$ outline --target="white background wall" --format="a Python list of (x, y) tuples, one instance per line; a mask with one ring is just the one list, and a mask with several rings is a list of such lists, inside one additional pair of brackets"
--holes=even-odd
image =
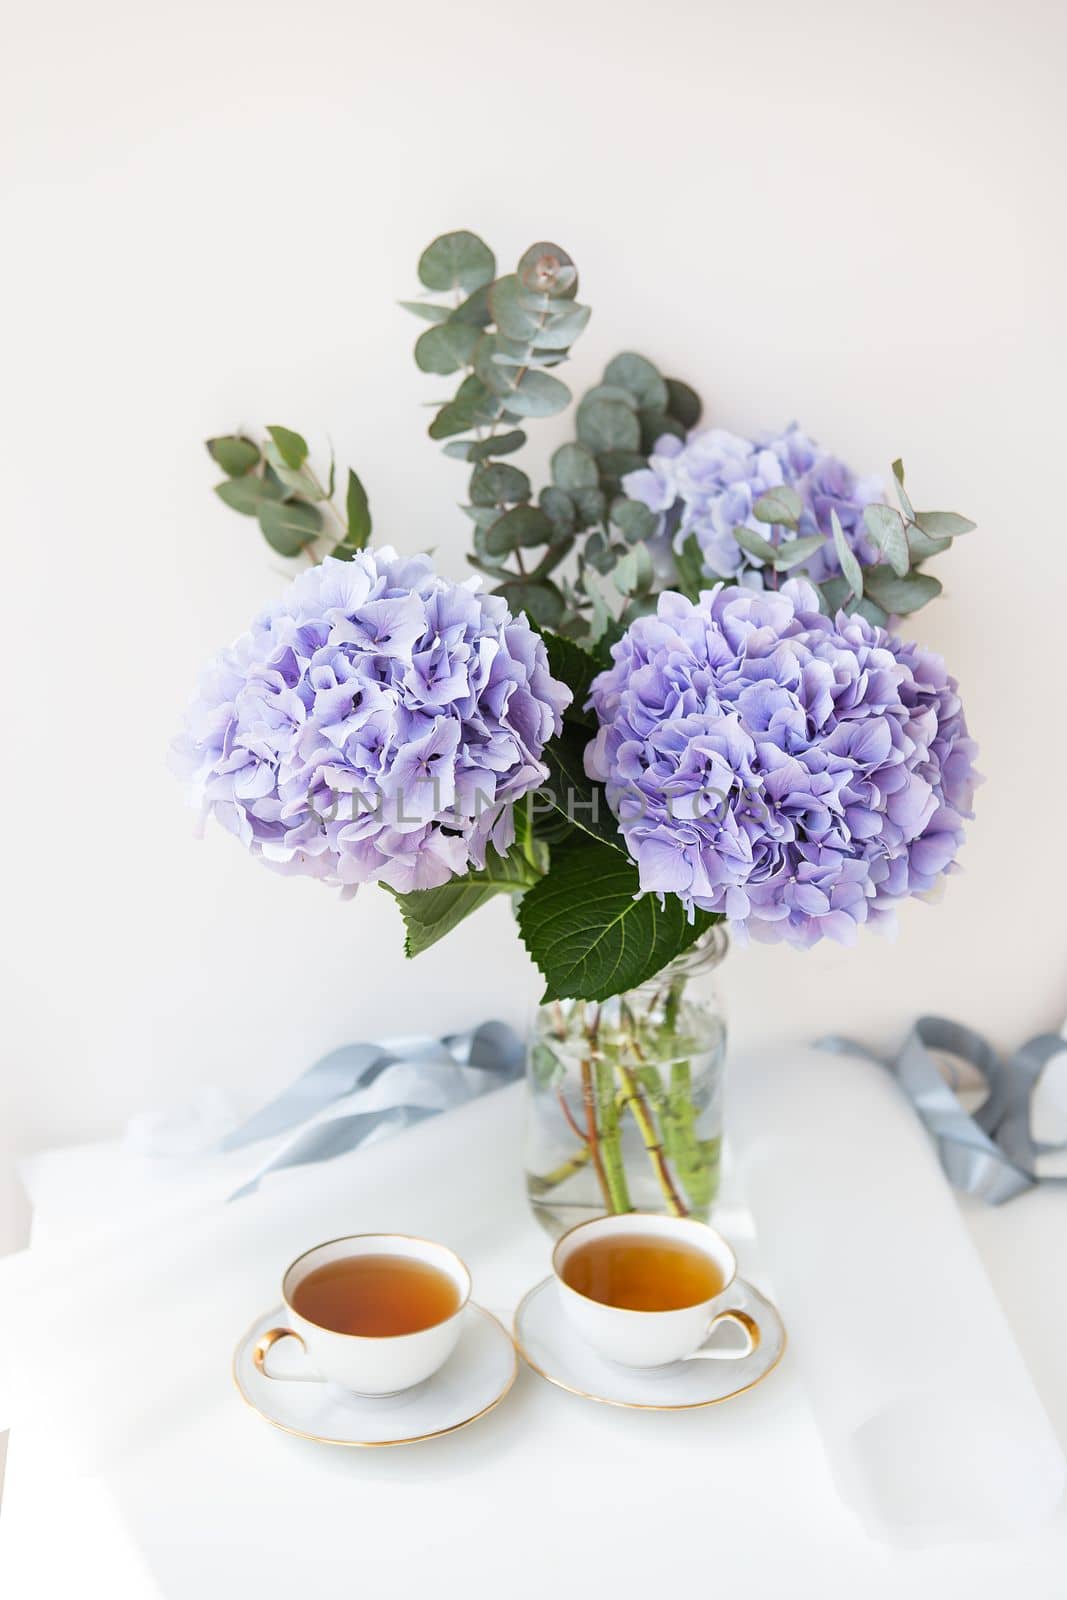
[[(1067, 1001), (1067, 932), (1063, 912), (1065, 535), (1063, 509), (1064, 13), (1037, 0), (734, 3), (354, 4), (51, 2), (8, 12), (0, 87), (5, 185), (3, 417), (5, 990), (0, 1143), (19, 1148), (108, 1133), (134, 1109), (181, 1100), (195, 1084), (223, 1081), (264, 1097), (330, 1046), (394, 1029), (459, 1027), (491, 1012), (522, 1022), (537, 985), (501, 902), (412, 966), (403, 961), (398, 913), (376, 890), (344, 905), (321, 887), (268, 874), (219, 832), (198, 843), (164, 755), (202, 661), (284, 582), (253, 528), (214, 501), (205, 434), (281, 420), (355, 463), (370, 488), (378, 535), (409, 551), (434, 544), (444, 570), (464, 575), (463, 471), (425, 439), (426, 402), (447, 386), (418, 375), (409, 352), (418, 327), (393, 302), (414, 292), (417, 253), (436, 232), (464, 225), (486, 233), (506, 267), (534, 237), (558, 238), (577, 258), (594, 316), (572, 376), (585, 385), (617, 349), (636, 346), (704, 390), (711, 420), (745, 429), (800, 421), (863, 471), (903, 454), (919, 503), (965, 510), (982, 528), (939, 565), (948, 592), (915, 625), (959, 675), (988, 779), (959, 876), (941, 908), (908, 907), (895, 945), (868, 936), (854, 952), (757, 950), (732, 957), (728, 982), (738, 1043), (838, 1030), (888, 1044), (925, 1008), (960, 1015), (1007, 1043), (1060, 1020)], [(535, 465), (568, 426), (541, 424)]]

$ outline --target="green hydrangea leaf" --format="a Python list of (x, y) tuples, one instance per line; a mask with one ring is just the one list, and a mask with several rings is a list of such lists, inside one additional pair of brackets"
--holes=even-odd
[(586, 730), (585, 739), (596, 730), (598, 723), (594, 712), (585, 708), (594, 678), (612, 663), (607, 652), (591, 652), (572, 640), (547, 630), (542, 634), (552, 676), (570, 689), (573, 699), (563, 714), (565, 723), (576, 723)]
[(529, 860), (523, 848), (517, 843), (503, 857), (490, 845), (486, 851), (485, 867), (452, 879), (438, 888), (394, 895), (405, 924), (405, 954), (411, 959), (438, 942), (481, 906), (500, 894), (514, 894), (530, 887), (542, 876), (538, 867)]
[(548, 873), (524, 895), (517, 912), (522, 940), (546, 981), (542, 1003), (568, 998), (603, 1000), (649, 980), (689, 947), (719, 918), (699, 911), (691, 924), (678, 896), (666, 895), (662, 907), (658, 895), (640, 893), (637, 868), (628, 858), (605, 844), (587, 840), (556, 847)]

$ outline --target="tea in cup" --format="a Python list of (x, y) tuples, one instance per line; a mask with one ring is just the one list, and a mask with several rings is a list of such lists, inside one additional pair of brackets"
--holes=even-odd
[[(733, 1359), (750, 1354), (759, 1344), (759, 1326), (748, 1312), (731, 1303), (731, 1288), (736, 1277), (736, 1257), (725, 1239), (702, 1221), (651, 1214), (632, 1213), (594, 1219), (574, 1227), (557, 1242), (552, 1260), (561, 1307), (574, 1329), (603, 1357), (627, 1366), (654, 1367), (692, 1358)], [(747, 1338), (745, 1349), (723, 1349), (706, 1343), (725, 1321), (740, 1327)]]
[[(404, 1235), (367, 1234), (344, 1237), (312, 1248), (293, 1260), (283, 1276), (282, 1295), (290, 1317), (289, 1324), (271, 1329), (260, 1338), (252, 1355), (256, 1366), (266, 1377), (287, 1381), (330, 1381), (358, 1394), (372, 1396), (397, 1393), (424, 1381), (440, 1368), (456, 1348), (471, 1290), (470, 1273), (458, 1256), (444, 1245)], [(267, 1356), (272, 1347), (285, 1337), (298, 1340), (315, 1372), (282, 1377), (267, 1370)]]

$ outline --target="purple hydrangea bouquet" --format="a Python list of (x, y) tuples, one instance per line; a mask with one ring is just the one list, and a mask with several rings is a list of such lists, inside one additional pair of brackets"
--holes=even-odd
[(701, 402), (693, 389), (632, 352), (617, 356), (574, 412), (575, 434), (553, 452), (550, 482), (538, 491), (511, 459), (526, 443), (529, 421), (566, 411), (572, 395), (556, 373), (588, 321), (571, 258), (554, 244), (535, 244), (505, 276), (482, 240), (464, 231), (435, 239), (418, 264), (425, 296), (408, 307), (428, 324), (414, 351), (422, 371), (460, 378), (455, 394), (437, 407), (428, 432), (468, 466), (473, 578), (457, 585), (438, 575), (428, 557), (372, 547), (368, 494), (352, 470), (339, 505), (334, 462), (319, 476), (304, 438), (285, 427), (209, 440), (223, 502), (255, 522), (276, 554), (310, 564), (207, 672), (175, 750), (194, 802), (276, 870), (313, 875), (348, 892), (377, 882), (397, 900), (410, 957), (424, 951), (495, 895), (513, 896), (520, 935), (546, 985), (530, 1048), (529, 1195), (553, 1228), (595, 1209), (657, 1208), (706, 1215), (717, 1185), (725, 1027), (705, 981), (734, 935), (806, 948), (823, 938), (851, 944), (864, 925), (888, 926), (902, 898), (932, 895), (954, 869), (977, 777), (957, 685), (938, 656), (898, 636), (895, 623), (941, 592), (926, 564), (974, 525), (953, 513), (915, 511), (896, 461), (893, 505), (876, 477), (859, 477), (794, 425), (756, 440), (700, 424)]

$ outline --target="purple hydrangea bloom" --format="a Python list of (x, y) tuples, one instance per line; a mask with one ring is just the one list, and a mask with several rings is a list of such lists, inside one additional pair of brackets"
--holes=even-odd
[(559, 729), (571, 693), (550, 676), (544, 643), (523, 618), (512, 618), (503, 599), (478, 592), (478, 578), (456, 586), (437, 576), (428, 557), (403, 558), (385, 548), (360, 553), (349, 563), (330, 558), (300, 576), (207, 671), (176, 749), (177, 763), (191, 779), (191, 798), (205, 815), (212, 814), (257, 856), (280, 869), (350, 886), (377, 879), (401, 892), (432, 887), (483, 863), (487, 841), (505, 851), (513, 840), (512, 802), (544, 782), (543, 746)]
[[(740, 549), (732, 530), (741, 525), (782, 542), (821, 533), (829, 537), (826, 545), (803, 564), (812, 581), (819, 583), (841, 571), (832, 539), (831, 511), (837, 511), (846, 540), (865, 564), (878, 558), (863, 526), (864, 506), (884, 498), (884, 487), (878, 478), (857, 479), (847, 466), (816, 445), (794, 424), (780, 435), (757, 442), (718, 428), (694, 433), (684, 442), (670, 435), (659, 440), (647, 466), (623, 478), (624, 492), (661, 515), (660, 531), (679, 547), (693, 533), (705, 557), (705, 568), (712, 577), (735, 577), (754, 587), (762, 587), (762, 562)], [(785, 484), (798, 492), (804, 505), (797, 532), (781, 526), (772, 532), (754, 516), (753, 506), (763, 494)]]
[(586, 752), (587, 773), (603, 782), (645, 891), (678, 894), (687, 906), (725, 914), (735, 928), (759, 938), (807, 946), (824, 936), (851, 943), (860, 924), (887, 920), (897, 900), (930, 891), (953, 866), (978, 778), (957, 687), (940, 658), (853, 615), (823, 616), (810, 583), (790, 579), (779, 593), (718, 585), (693, 604), (674, 592), (660, 596), (657, 614), (637, 619), (613, 650), (614, 665), (594, 681), (591, 700), (602, 727)]

